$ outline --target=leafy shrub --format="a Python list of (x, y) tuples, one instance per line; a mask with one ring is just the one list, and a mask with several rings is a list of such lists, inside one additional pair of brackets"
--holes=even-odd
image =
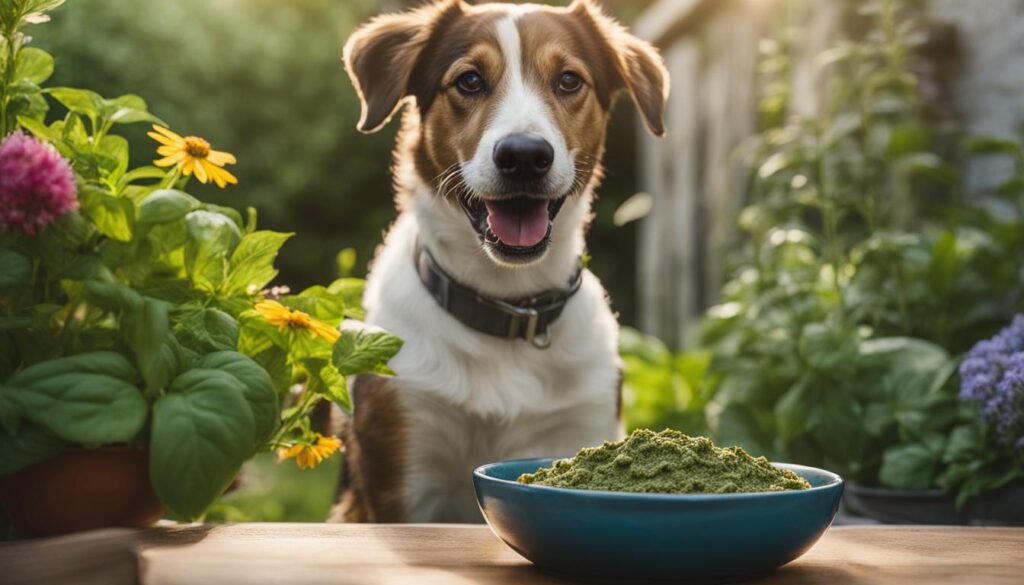
[[(959, 352), (1006, 323), (1024, 304), (1024, 286), (1018, 260), (1024, 252), (1024, 209), (1019, 178), (1011, 179), (994, 197), (961, 195), (956, 172), (945, 162), (918, 94), (919, 82), (911, 67), (921, 28), (912, 11), (896, 0), (876, 0), (860, 7), (870, 26), (861, 41), (841, 43), (821, 57), (821, 65), (832, 70), (830, 100), (820, 116), (786, 118), (786, 83), (765, 83), (768, 92), (761, 103), (765, 129), (742, 150), (752, 169), (749, 183), (750, 205), (741, 213), (740, 225), (750, 238), (722, 291), (722, 303), (709, 311), (700, 333), (701, 344), (712, 352), (713, 395), (706, 410), (711, 428), (723, 444), (738, 443), (755, 453), (834, 468), (853, 481), (904, 489), (959, 488), (966, 477), (947, 474), (951, 461), (988, 448), (969, 410), (956, 401), (954, 374)], [(782, 76), (787, 69), (784, 43), (768, 43), (765, 75)], [(970, 153), (1020, 154), (1015, 144), (979, 138), (969, 144)], [(994, 481), (975, 481), (970, 494), (997, 486)]]
[[(310, 427), (309, 417), (316, 403), (327, 399), (349, 408), (345, 376), (363, 372), (388, 373), (386, 365), (402, 342), (384, 332), (338, 327), (344, 317), (360, 317), (361, 280), (346, 278), (295, 293), (264, 289), (277, 274), (274, 259), (291, 234), (257, 229), (257, 214), (201, 201), (186, 191), (192, 176), (224, 186), (235, 180), (222, 166), (235, 162), (231, 154), (213, 151), (205, 140), (171, 133), (136, 94), (109, 99), (84, 88), (40, 87), (54, 71), (53, 56), (28, 44), (23, 27), (47, 21), (46, 14), (63, 0), (5, 0), (0, 6), (3, 57), (0, 61), (0, 135), (7, 135), (0, 147), (0, 196), (4, 209), (0, 236), (0, 475), (50, 458), (68, 446), (125, 444), (148, 447), (151, 485), (169, 512), (182, 519), (198, 518), (234, 479), (242, 463), (259, 451), (274, 450), (306, 467), (314, 466), (339, 448), (337, 439), (321, 436)], [(161, 166), (130, 166), (130, 141), (116, 133), (123, 125), (152, 123)], [(58, 116), (50, 114), (50, 103), (60, 104)]]

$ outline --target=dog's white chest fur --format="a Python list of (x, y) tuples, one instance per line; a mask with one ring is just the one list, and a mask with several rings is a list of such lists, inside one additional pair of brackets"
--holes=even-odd
[[(445, 203), (419, 197), (420, 209), (405, 211), (395, 223), (375, 261), (366, 292), (367, 322), (385, 329), (405, 339), (403, 349), (390, 363), (398, 377), (393, 381), (408, 425), (403, 482), (404, 522), (475, 522), (481, 520), (473, 494), (471, 472), (476, 465), (509, 458), (570, 455), (580, 448), (619, 438), (621, 431), (618, 416), (619, 359), (617, 353), (617, 325), (598, 279), (585, 270), (581, 288), (568, 302), (563, 313), (550, 328), (551, 347), (540, 350), (523, 340), (503, 340), (470, 330), (437, 305), (420, 282), (412, 260), (417, 237), (422, 238), (438, 254), (452, 253), (467, 259), (482, 256), (478, 250), (466, 256), (445, 247), (457, 245), (435, 229), (421, 232), (419, 223), (425, 214), (445, 213)], [(587, 203), (581, 200), (563, 213), (586, 213)], [(574, 229), (562, 236), (582, 241), (582, 235)]]

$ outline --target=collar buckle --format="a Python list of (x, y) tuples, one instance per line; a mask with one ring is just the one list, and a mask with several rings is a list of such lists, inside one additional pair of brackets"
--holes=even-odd
[(521, 337), (536, 347), (543, 349), (549, 346), (550, 342), (546, 334), (538, 336), (537, 329), (540, 313), (535, 307), (522, 307), (497, 299), (484, 299), (480, 301), (492, 303), (497, 309), (511, 317), (509, 330), (507, 336), (510, 339), (520, 338), (520, 331), (525, 321), (525, 329)]

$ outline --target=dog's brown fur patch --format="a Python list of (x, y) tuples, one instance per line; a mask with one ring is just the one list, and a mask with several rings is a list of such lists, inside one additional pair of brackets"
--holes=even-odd
[(360, 375), (355, 378), (352, 388), (354, 417), (342, 425), (341, 436), (345, 447), (341, 497), (329, 514), (328, 522), (367, 522), (380, 523), (399, 522), (403, 516), (402, 489), (407, 426), (397, 393), (387, 378), (370, 375)]

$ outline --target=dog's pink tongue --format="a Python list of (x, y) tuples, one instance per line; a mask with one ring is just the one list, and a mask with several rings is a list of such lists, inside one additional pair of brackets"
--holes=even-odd
[(528, 200), (524, 202), (499, 202), (485, 201), (488, 214), (488, 224), (491, 230), (501, 241), (507, 245), (519, 247), (528, 247), (533, 246), (541, 242), (547, 233), (549, 219), (547, 201), (543, 200)]

